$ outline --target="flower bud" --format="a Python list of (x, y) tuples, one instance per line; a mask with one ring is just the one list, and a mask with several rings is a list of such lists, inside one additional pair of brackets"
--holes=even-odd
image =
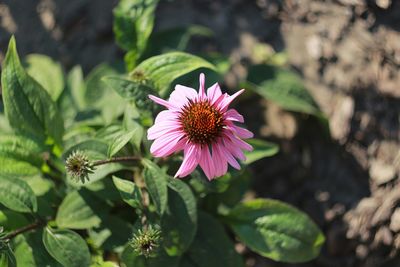
[(67, 158), (66, 163), (66, 169), (69, 175), (76, 181), (80, 181), (84, 183), (89, 180), (89, 174), (93, 173), (94, 169), (93, 167), (93, 163), (89, 160), (86, 154), (85, 154), (81, 151), (75, 151)]
[(131, 245), (137, 254), (142, 255), (147, 258), (149, 257), (153, 257), (157, 255), (158, 247), (160, 246), (161, 240), (161, 231), (154, 227), (150, 225), (145, 229), (139, 229), (133, 236), (131, 240), (130, 238), (130, 245)]

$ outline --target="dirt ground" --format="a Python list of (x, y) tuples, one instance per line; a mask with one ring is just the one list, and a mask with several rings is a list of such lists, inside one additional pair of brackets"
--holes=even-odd
[[(258, 98), (245, 99), (239, 107), (247, 119), (247, 125), (256, 135), (280, 143), (281, 151), (278, 155), (254, 164), (254, 195), (281, 199), (295, 205), (309, 214), (325, 232), (327, 241), (319, 258), (307, 264), (279, 264), (246, 252), (248, 266), (261, 267), (305, 266), (338, 267), (359, 267), (400, 266), (400, 190), (399, 186), (400, 162), (400, 44), (400, 2), (388, 0), (256, 0), (170, 0), (161, 2), (157, 11), (156, 29), (193, 24), (203, 25), (213, 29), (216, 37), (195, 39), (190, 48), (196, 52), (217, 51), (229, 55), (234, 64), (225, 82), (227, 87), (236, 88), (238, 80), (246, 76), (246, 66), (257, 61), (253, 54), (255, 47), (260, 43), (267, 43), (277, 51), (288, 51), (290, 65), (302, 76), (307, 86), (329, 119), (331, 136), (327, 135), (315, 118), (283, 111), (273, 104)], [(79, 63), (87, 71), (102, 61), (111, 62), (122, 57), (113, 40), (111, 10), (117, 1), (96, 0), (0, 0), (0, 62), (4, 54), (10, 35), (15, 34), (21, 56), (34, 52), (49, 55), (62, 62), (67, 69)]]

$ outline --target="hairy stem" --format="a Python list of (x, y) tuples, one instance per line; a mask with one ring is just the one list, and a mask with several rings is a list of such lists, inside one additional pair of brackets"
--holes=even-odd
[(141, 157), (137, 156), (127, 156), (125, 157), (117, 157), (109, 159), (95, 161), (93, 164), (93, 166), (97, 166), (111, 163), (122, 162), (136, 161), (141, 159)]
[(12, 239), (18, 235), (33, 230), (43, 227), (47, 224), (45, 223), (47, 222), (39, 220), (33, 223), (20, 228), (12, 232), (7, 235), (6, 235), (4, 239), (8, 240)]

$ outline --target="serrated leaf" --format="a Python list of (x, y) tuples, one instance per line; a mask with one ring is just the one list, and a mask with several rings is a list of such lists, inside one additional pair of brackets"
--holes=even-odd
[(90, 255), (89, 250), (86, 243), (81, 236), (74, 232), (70, 230), (65, 229), (61, 229), (57, 230), (47, 227), (43, 232), (43, 242), (49, 254), (64, 266), (73, 267), (86, 267), (90, 266)]
[(147, 189), (159, 215), (163, 214), (167, 206), (168, 197), (167, 180), (167, 175), (154, 163), (147, 159), (143, 159), (142, 161), (145, 167), (143, 175), (146, 186)]
[(98, 212), (101, 208), (99, 203), (97, 203), (86, 191), (83, 190), (79, 191), (74, 191), (68, 194), (64, 199), (59, 207), (56, 217), (56, 222), (58, 227), (62, 228), (81, 229), (88, 229), (94, 227), (98, 227), (101, 222)]
[(292, 71), (269, 65), (258, 65), (250, 68), (247, 80), (256, 86), (250, 86), (253, 89), (262, 96), (270, 100), (285, 109), (292, 111), (300, 112), (319, 116), (323, 116), (318, 106), (303, 84), (303, 83), (299, 76)]
[(33, 191), (28, 184), (24, 181), (17, 178), (9, 178), (4, 176), (0, 176), (0, 203), (12, 210), (20, 212), (27, 212), (29, 213), (37, 211), (37, 201)]
[(136, 67), (134, 71), (143, 73), (145, 77), (151, 79), (154, 83), (155, 87), (159, 92), (160, 96), (165, 96), (172, 82), (179, 77), (197, 69), (202, 68), (206, 68), (210, 69), (215, 70), (215, 66), (205, 60), (201, 58), (187, 53), (181, 52), (172, 52), (152, 57), (144, 61)]
[(173, 256), (182, 255), (189, 247), (193, 240), (197, 230), (197, 211), (196, 200), (189, 186), (179, 180), (170, 178), (168, 181), (168, 204), (167, 209), (162, 217), (161, 222), (162, 231), (164, 235), (164, 247), (168, 255)]
[[(211, 216), (203, 212), (199, 212), (198, 230), (194, 240), (189, 249), (183, 257), (193, 264), (189, 266), (204, 267), (218, 267), (222, 266), (237, 267), (244, 267), (243, 260), (239, 254), (235, 251), (233, 243), (227, 235), (222, 225), (215, 219)], [(185, 265), (181, 263), (180, 267), (184, 267)]]
[(246, 157), (245, 164), (250, 164), (254, 162), (263, 158), (272, 156), (278, 153), (280, 147), (276, 144), (259, 139), (249, 139), (245, 141), (250, 144), (253, 148), (253, 150), (251, 151), (245, 151), (244, 153)]
[(129, 132), (121, 131), (120, 133), (113, 141), (110, 145), (108, 151), (108, 157), (111, 157), (118, 153), (132, 138), (134, 135), (136, 130), (134, 130)]
[(64, 88), (64, 79), (63, 70), (61, 64), (52, 60), (50, 57), (43, 55), (35, 54), (31, 54), (26, 57), (25, 61), (27, 65), (26, 69), (28, 74), (38, 82), (49, 94), (53, 100), (53, 101), (57, 101), (62, 92)]
[(62, 144), (62, 136), (64, 131), (63, 120), (59, 113), (55, 104), (48, 93), (44, 90), (42, 86), (27, 74), (21, 65), (17, 52), (15, 40), (12, 36), (10, 40), (9, 47), (3, 64), (2, 75), (2, 89), (5, 112), (9, 122), (15, 132), (34, 137), (44, 143), (50, 137), (57, 144)]
[(113, 176), (113, 180), (114, 184), (120, 193), (122, 199), (128, 204), (134, 208), (141, 208), (142, 206), (142, 197), (141, 192), (139, 187), (137, 186), (132, 182), (127, 180), (121, 179), (115, 176)]
[(232, 229), (241, 241), (246, 244), (249, 248), (263, 256), (277, 261), (295, 263), (308, 261), (318, 256), (325, 239), (322, 233), (313, 221), (307, 215), (295, 208), (279, 201), (267, 199), (254, 199), (240, 204), (230, 211), (227, 221)]

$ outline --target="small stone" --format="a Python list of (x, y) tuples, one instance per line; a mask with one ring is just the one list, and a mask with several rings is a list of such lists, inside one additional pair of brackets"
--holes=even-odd
[(378, 244), (381, 243), (388, 246), (392, 245), (393, 241), (393, 235), (390, 230), (387, 226), (383, 226), (377, 231), (375, 235), (374, 242)]
[(400, 230), (400, 208), (396, 208), (391, 217), (390, 224), (390, 230), (392, 230), (394, 232), (399, 232)]
[(379, 160), (375, 160), (371, 162), (371, 164), (369, 172), (370, 176), (377, 185), (381, 185), (386, 183), (390, 181), (395, 178), (396, 172), (393, 166), (385, 163)]
[(361, 244), (356, 247), (356, 253), (357, 257), (361, 259), (365, 259), (367, 256), (369, 251), (367, 246)]
[(391, 0), (377, 0), (375, 1), (377, 6), (383, 9), (385, 9), (389, 8), (392, 2)]
[(353, 116), (354, 112), (354, 100), (350, 97), (344, 96), (338, 98), (335, 106), (335, 110), (332, 115), (330, 121), (330, 127), (331, 133), (334, 139), (344, 142), (348, 135), (350, 131), (350, 121)]

